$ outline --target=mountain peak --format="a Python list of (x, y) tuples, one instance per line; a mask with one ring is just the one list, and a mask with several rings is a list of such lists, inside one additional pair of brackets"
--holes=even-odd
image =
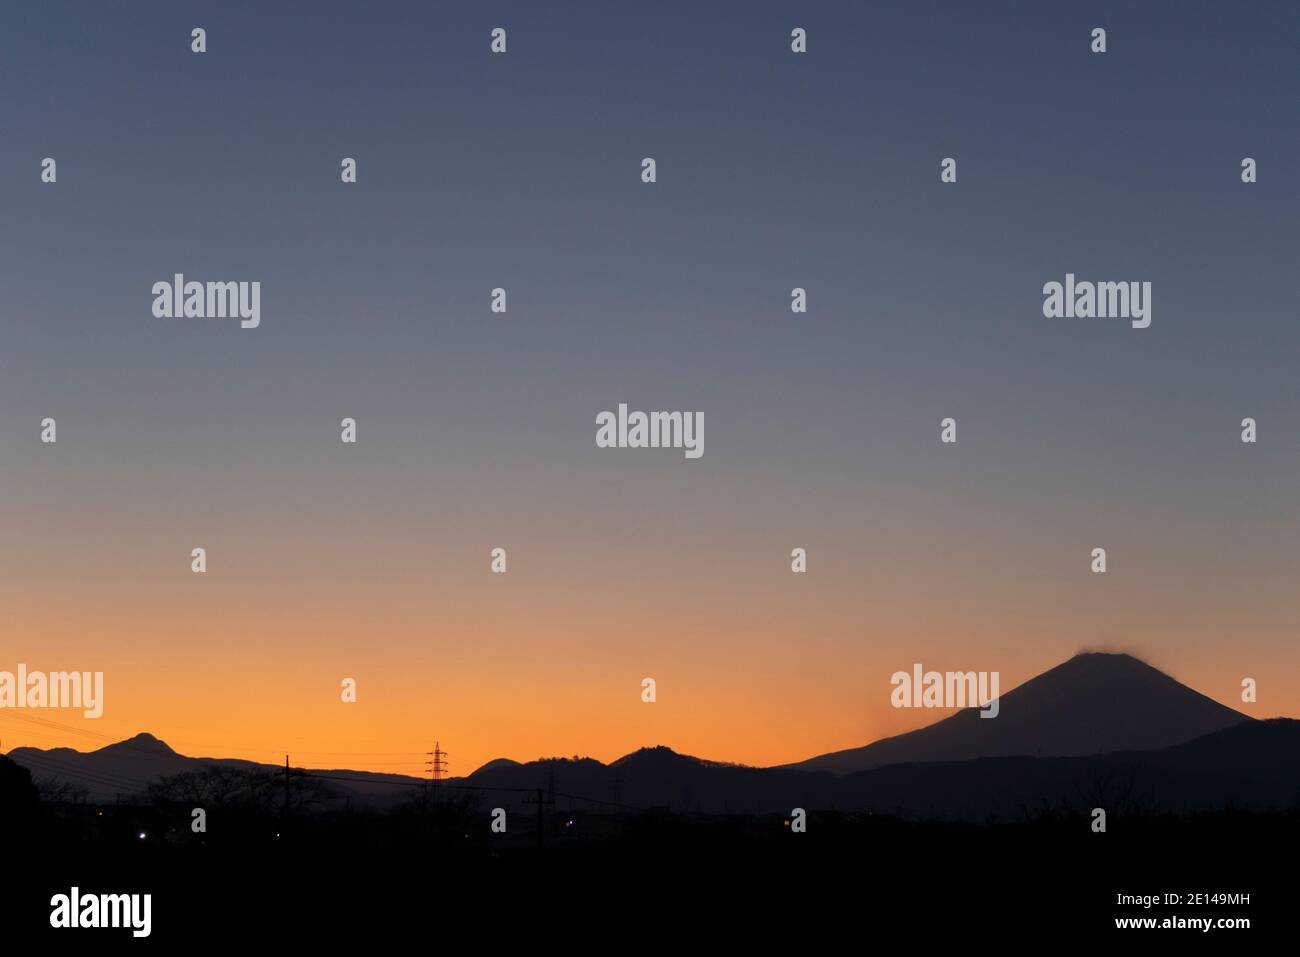
[(1188, 700), (1195, 698), (1210, 701), (1207, 697), (1179, 682), (1164, 672), (1128, 653), (1095, 651), (1084, 651), (1030, 679), (1014, 690), (1022, 693), (1033, 688), (1040, 694), (1067, 691), (1073, 700), (1068, 703), (1082, 706), (1090, 703), (1085, 699), (1092, 695), (1115, 694), (1137, 696), (1176, 689), (1186, 694)]
[(699, 764), (698, 759), (685, 755), (680, 754), (666, 746), (659, 745), (652, 747), (643, 747), (611, 762), (610, 767), (643, 766), (649, 767), (688, 764)]
[(141, 732), (130, 738), (104, 747), (100, 751), (126, 751), (139, 752), (144, 751), (155, 754), (170, 755), (176, 755), (175, 751), (166, 743), (149, 733)]
[(1058, 667), (1064, 667), (1072, 665), (1076, 667), (1121, 667), (1133, 669), (1154, 671), (1163, 674), (1158, 669), (1132, 654), (1125, 652), (1090, 650), (1082, 650)]
[(1077, 659), (1100, 659), (1123, 660), (1145, 665), (1139, 658), (1127, 652), (1096, 650), (1086, 648), (1076, 653), (1069, 661), (1073, 661)]
[(469, 774), (469, 778), (482, 773), (500, 770), (508, 770), (522, 767), (522, 763), (512, 759), (502, 757), (490, 760), (485, 763)]
[(1060, 757), (1149, 750), (1173, 746), (1238, 723), (1253, 719), (1205, 696), (1130, 654), (1086, 650), (1000, 695), (999, 716), (983, 721), (976, 709), (965, 709), (917, 730), (881, 740), (867, 746), (823, 755), (793, 766), (805, 770), (822, 770), (842, 774), (893, 764), (1017, 756)]

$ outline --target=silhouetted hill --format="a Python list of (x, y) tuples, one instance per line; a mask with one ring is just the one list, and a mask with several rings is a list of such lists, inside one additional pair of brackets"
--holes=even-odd
[(1245, 722), (1160, 751), (1158, 763), (1189, 770), (1213, 768), (1229, 771), (1248, 771), (1275, 762), (1279, 768), (1290, 766), (1300, 759), (1297, 749), (1300, 744), (1300, 721), (1281, 718)]
[(1083, 653), (1001, 695), (999, 716), (981, 719), (978, 709), (966, 709), (926, 727), (860, 747), (821, 755), (787, 767), (842, 775), (892, 764), (962, 760), (1002, 756), (1072, 756), (1168, 747), (1252, 719), (1218, 703), (1127, 654)]
[[(559, 758), (481, 769), (462, 783), (478, 787), (507, 789), (552, 788), (575, 807), (612, 810), (617, 806), (636, 809), (668, 808), (685, 812), (768, 812), (801, 800), (830, 801), (834, 779), (829, 775), (741, 766), (700, 759), (660, 746), (639, 749), (607, 765), (590, 758), (573, 759)], [(523, 811), (522, 797), (490, 793), (493, 803)]]
[[(746, 767), (701, 760), (663, 747), (642, 749), (607, 765), (589, 758), (491, 762), (468, 777), (446, 781), (453, 795), (472, 788), (488, 803), (527, 817), (533, 813), (525, 799), (538, 788), (554, 793), (557, 806), (594, 811), (670, 808), (679, 812), (789, 813), (792, 808), (866, 810), (912, 818), (984, 821), (1019, 817), (1028, 810), (1059, 806), (1185, 810), (1219, 808), (1230, 805), (1263, 809), (1293, 807), (1300, 801), (1300, 721), (1276, 719), (1245, 722), (1170, 748), (1075, 757), (1001, 757), (892, 765), (839, 777), (823, 772)], [(102, 763), (104, 750), (84, 754), (66, 749), (16, 749), (13, 760), (30, 767), (37, 778), (52, 775), (90, 788), (102, 799), (126, 792)], [(335, 769), (316, 773), (329, 777), (329, 796), (321, 808), (346, 801), (384, 808), (406, 801), (424, 785), (420, 778)], [(256, 768), (279, 775), (279, 766), (173, 755), (189, 772), (213, 766)]]
[(140, 753), (167, 756), (177, 756), (176, 752), (164, 742), (149, 733), (142, 732), (129, 739), (109, 745), (100, 751), (106, 754), (115, 754)]
[(30, 769), (34, 778), (59, 781), (85, 790), (92, 799), (103, 800), (143, 793), (149, 784), (167, 776), (179, 774), (210, 766), (221, 766), (241, 768), (270, 767), (239, 759), (194, 758), (182, 755), (151, 734), (143, 733), (90, 752), (82, 752), (69, 748), (40, 749), (16, 748), (9, 752), (10, 758)]
[[(607, 765), (588, 759), (558, 759), (497, 767), (491, 774), (475, 774), (470, 782), (482, 786), (523, 789), (554, 786), (562, 805), (566, 794), (642, 808), (669, 807), (676, 811), (787, 813), (793, 808), (867, 810), (913, 818), (983, 821), (992, 816), (1007, 820), (1047, 806), (1057, 810), (1067, 804), (1076, 810), (1101, 806), (1113, 812), (1139, 808), (1181, 811), (1232, 806), (1275, 809), (1294, 806), (1300, 796), (1300, 722), (1277, 718), (1270, 721), (1244, 721), (1189, 742), (1163, 749), (1068, 757), (998, 757), (959, 761), (891, 765), (842, 777), (787, 768), (764, 769), (707, 762), (663, 748), (642, 749)], [(487, 792), (493, 803), (528, 815), (522, 796)], [(576, 801), (573, 807), (594, 807), (590, 801)]]
[(1006, 819), (1022, 816), (1025, 812), (1069, 805), (1076, 809), (1106, 808), (1111, 814), (1129, 809), (1184, 811), (1228, 808), (1279, 809), (1300, 806), (1300, 720), (1248, 721), (1172, 748), (1064, 758), (984, 758), (970, 761), (892, 765), (841, 777), (842, 800), (855, 807), (918, 818), (984, 821), (991, 817)]
[(505, 758), (498, 758), (486, 763), (468, 776), (472, 778), (476, 774), (491, 771), (495, 769), (503, 768), (518, 767), (520, 763), (511, 759)]
[[(593, 811), (669, 808), (679, 812), (788, 814), (791, 808), (869, 810), (915, 818), (980, 820), (1014, 817), (1045, 806), (1205, 809), (1234, 805), (1261, 808), (1292, 807), (1300, 801), (1300, 721), (1255, 721), (1214, 702), (1127, 655), (1080, 655), (1002, 696), (1000, 716), (982, 720), (976, 711), (964, 712), (910, 734), (789, 767), (757, 768), (700, 759), (665, 747), (641, 748), (608, 764), (589, 758), (555, 758), (526, 762), (498, 759), (446, 784), (447, 797), (479, 794), (489, 807), (509, 807), (511, 814), (535, 814), (525, 802), (540, 789), (554, 795), (556, 806)], [(145, 792), (146, 786), (164, 776), (226, 768), (279, 776), (284, 768), (234, 759), (193, 758), (180, 755), (152, 735), (142, 734), (95, 751), (16, 749), (9, 756), (39, 779), (52, 779), (86, 789), (96, 801)], [(344, 769), (309, 772), (321, 780), (316, 810), (359, 805), (388, 808), (422, 796), (426, 782), (421, 778)], [(839, 776), (816, 766), (846, 767), (876, 765)]]

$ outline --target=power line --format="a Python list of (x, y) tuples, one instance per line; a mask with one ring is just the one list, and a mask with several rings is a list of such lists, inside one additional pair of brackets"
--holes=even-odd
[(125, 784), (141, 787), (146, 783), (129, 775), (109, 770), (90, 767), (75, 767), (58, 758), (52, 757), (46, 752), (40, 752), (35, 755), (21, 755), (19, 759), (15, 759), (15, 763), (25, 765), (29, 762), (49, 770), (73, 772), (99, 777), (118, 785)]
[(554, 806), (554, 796), (553, 791), (547, 794), (542, 787), (535, 788), (536, 795), (535, 799), (524, 798), (524, 804), (537, 804), (536, 825), (536, 832), (537, 846), (540, 851), (544, 846), (544, 806)]
[[(299, 769), (302, 775), (320, 780), (325, 780), (374, 785), (386, 785), (416, 787), (426, 787), (428, 782), (419, 780), (400, 780), (390, 781), (322, 774), (306, 769)], [(504, 787), (487, 785), (481, 786), (475, 786), (455, 785), (444, 782), (439, 785), (442, 789), (474, 792), (487, 790), (494, 791), (526, 793), (531, 793), (536, 789), (528, 788)]]
[[(335, 775), (326, 775), (307, 770), (299, 769), (298, 773), (304, 776), (322, 780), (375, 785), (388, 785), (414, 787), (423, 787), (425, 782), (408, 780), (386, 781)], [(440, 785), (443, 789), (467, 792), (478, 792), (487, 791), (535, 795), (539, 788), (501, 786), (493, 785), (457, 785), (444, 782)], [(595, 805), (604, 805), (631, 811), (644, 812), (650, 809), (645, 807), (615, 802), (608, 799), (559, 791), (553, 791), (554, 796), (586, 802)]]
[(47, 775), (54, 775), (62, 777), (74, 777), (102, 788), (127, 789), (142, 791), (147, 788), (148, 784), (118, 775), (91, 769), (72, 768), (52, 762), (46, 762), (41, 759), (31, 759), (25, 757), (18, 764)]

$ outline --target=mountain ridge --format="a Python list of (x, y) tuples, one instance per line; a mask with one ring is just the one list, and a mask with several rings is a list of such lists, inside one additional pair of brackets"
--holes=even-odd
[[(1150, 793), (1171, 806), (1184, 799), (1172, 781), (1198, 800), (1279, 801), (1300, 779), (1300, 721), (1261, 722), (1219, 704), (1129, 655), (1079, 654), (1002, 695), (997, 719), (981, 719), (977, 708), (956, 713), (918, 730), (796, 764), (762, 768), (702, 759), (661, 745), (634, 750), (606, 764), (592, 758), (541, 758), (525, 763), (499, 757), (446, 784), (487, 795), (503, 806), (540, 786), (580, 801), (632, 810), (659, 806), (706, 812), (767, 812), (795, 807), (846, 807), (942, 816), (1009, 813), (1021, 801), (1077, 796), (1101, 764), (1146, 781)], [(152, 734), (144, 732), (94, 751), (17, 748), (8, 755), (40, 777), (62, 779), (100, 798), (143, 793), (151, 781), (185, 772), (204, 774), (221, 768), (279, 776), (284, 767), (232, 758), (194, 758), (181, 755)], [(428, 781), (407, 775), (340, 769), (294, 770), (321, 778), (331, 801), (392, 807), (419, 793)], [(1150, 776), (1150, 768), (1164, 768), (1164, 778)], [(1077, 751), (1073, 754), (1044, 753), (1055, 748)]]
[(975, 708), (964, 709), (917, 729), (857, 747), (830, 752), (780, 767), (841, 775), (896, 764), (976, 759), (980, 757), (1071, 757), (1168, 747), (1253, 718), (1219, 703), (1129, 654), (1084, 651), (1000, 695), (998, 717), (984, 720)]

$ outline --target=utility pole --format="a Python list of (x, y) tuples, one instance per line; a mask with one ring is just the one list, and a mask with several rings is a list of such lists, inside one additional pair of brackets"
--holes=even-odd
[(525, 799), (524, 804), (535, 803), (537, 806), (537, 815), (536, 819), (537, 833), (537, 844), (538, 850), (542, 850), (544, 846), (544, 805), (554, 805), (554, 796), (549, 796), (544, 788), (538, 787), (536, 791), (536, 799)]
[(285, 836), (285, 840), (289, 840), (289, 755), (285, 754), (285, 805), (279, 809), (279, 817), (281, 817), (281, 823), (279, 823), (279, 831)]

